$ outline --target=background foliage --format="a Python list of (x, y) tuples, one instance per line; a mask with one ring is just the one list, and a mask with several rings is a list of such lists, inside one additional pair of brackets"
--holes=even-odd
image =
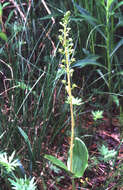
[[(69, 108), (65, 101), (66, 95), (64, 91), (64, 87), (61, 83), (61, 79), (66, 77), (64, 71), (60, 69), (61, 60), (61, 56), (57, 51), (60, 43), (58, 38), (60, 25), (59, 22), (67, 10), (71, 11), (70, 24), (72, 29), (71, 34), (74, 45), (74, 56), (76, 60), (72, 65), (75, 71), (73, 77), (73, 81), (78, 85), (74, 94), (83, 100), (83, 104), (75, 110), (77, 124), (76, 131), (76, 136), (91, 135), (95, 135), (95, 131), (90, 129), (90, 132), (84, 128), (80, 129), (79, 126), (81, 122), (84, 124), (83, 117), (85, 113), (91, 113), (91, 105), (93, 110), (103, 110), (110, 118), (110, 127), (114, 111), (117, 110), (120, 121), (120, 125), (119, 129), (122, 140), (123, 110), (123, 53), (123, 36), (122, 32), (123, 28), (123, 1), (85, 0), (64, 0), (60, 1), (54, 0), (46, 0), (39, 1), (29, 0), (25, 1), (19, 0), (10, 0), (6, 1), (2, 0), (0, 4), (0, 135), (5, 134), (1, 138), (0, 149), (11, 153), (16, 150), (17, 155), (23, 162), (29, 176), (33, 176), (35, 169), (38, 173), (45, 172), (46, 161), (43, 156), (57, 141), (57, 154), (61, 149), (61, 145), (64, 141), (65, 137), (69, 138), (70, 134), (69, 127), (70, 119)], [(90, 146), (92, 141), (86, 142)], [(38, 168), (38, 162), (42, 164)], [(40, 176), (42, 181), (44, 177)], [(119, 181), (119, 186), (122, 184)], [(92, 101), (96, 98), (96, 101)], [(122, 169), (119, 167), (119, 171)]]

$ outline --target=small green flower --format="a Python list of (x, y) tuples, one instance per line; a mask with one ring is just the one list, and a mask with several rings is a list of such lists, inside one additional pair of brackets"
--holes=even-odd
[(99, 119), (102, 119), (103, 117), (103, 111), (97, 110), (99, 111), (92, 111), (93, 118), (95, 121)]
[(76, 84), (72, 84), (72, 90), (75, 88), (77, 88), (77, 85)]
[(66, 84), (66, 80), (62, 80), (62, 82), (61, 80), (62, 84)]
[[(75, 105), (81, 105), (82, 103), (82, 99), (77, 97), (75, 98), (73, 95), (72, 98), (72, 104)], [(66, 102), (66, 103), (70, 104), (70, 100), (71, 101), (69, 96), (68, 95)]]

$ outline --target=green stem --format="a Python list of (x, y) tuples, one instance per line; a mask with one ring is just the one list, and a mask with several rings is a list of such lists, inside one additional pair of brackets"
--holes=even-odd
[(70, 74), (70, 70), (68, 56), (68, 52), (66, 47), (65, 53), (66, 59), (66, 63), (67, 67), (66, 70), (67, 68), (67, 73), (68, 87), (68, 93), (70, 100), (70, 106), (71, 120), (71, 134), (70, 149), (70, 170), (72, 173), (72, 163), (73, 153), (73, 149), (74, 135), (74, 128), (75, 124), (74, 117), (73, 108), (72, 99), (71, 84), (70, 78), (71, 78)]
[(72, 173), (72, 166), (73, 154), (73, 150), (74, 134), (74, 128), (75, 124), (74, 117), (73, 108), (72, 99), (71, 80), (70, 68), (69, 64), (70, 66), (69, 59), (69, 49), (67, 43), (67, 30), (66, 32), (67, 28), (67, 24), (65, 28), (64, 26), (64, 39), (63, 41), (65, 49), (65, 53), (66, 65), (67, 76), (68, 84), (68, 94), (70, 101), (70, 105), (71, 121), (71, 134), (70, 149), (70, 170)]
[(110, 32), (109, 19), (110, 15), (109, 17), (109, 10), (107, 6), (106, 15), (106, 33), (107, 39), (106, 40), (107, 54), (107, 58), (108, 72), (108, 84), (109, 92), (111, 92), (111, 65), (110, 50)]
[(72, 94), (71, 79), (72, 75), (71, 74), (70, 65), (72, 62), (72, 60), (70, 60), (70, 56), (71, 56), (73, 50), (72, 47), (73, 46), (71, 42), (71, 39), (70, 39), (68, 34), (70, 29), (71, 28), (67, 28), (67, 24), (68, 26), (70, 12), (67, 12), (64, 18), (62, 26), (64, 27), (63, 32), (63, 40), (60, 36), (61, 41), (64, 51), (65, 52), (61, 52), (64, 54), (65, 58), (64, 60), (63, 58), (63, 62), (65, 62), (65, 67), (67, 75), (67, 91), (69, 99), (70, 106), (71, 122), (71, 133), (70, 150), (70, 170), (72, 173), (72, 168), (73, 152), (74, 135), (74, 125), (75, 127), (74, 115), (72, 99), (73, 98)]

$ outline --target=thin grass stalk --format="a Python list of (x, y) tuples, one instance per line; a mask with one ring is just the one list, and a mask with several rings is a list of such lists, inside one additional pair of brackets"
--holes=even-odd
[[(93, 1), (91, 1), (90, 5), (89, 2), (86, 0), (85, 0), (84, 5), (85, 3), (85, 9), (89, 12), (90, 12), (92, 16), (93, 13)], [(94, 34), (92, 34), (90, 40), (90, 49), (93, 54), (95, 54), (94, 41), (95, 41), (94, 36)], [(88, 30), (91, 31), (92, 29), (92, 27), (89, 23), (88, 25)]]
[(114, 39), (113, 33), (114, 31), (114, 16), (111, 16), (111, 52), (113, 49), (114, 43), (113, 45)]
[(109, 10), (108, 3), (107, 1), (106, 14), (106, 37), (107, 35), (106, 42), (107, 55), (107, 59), (108, 73), (108, 87), (110, 93), (111, 91), (111, 64), (110, 49), (110, 22), (109, 24), (110, 20), (110, 15)]

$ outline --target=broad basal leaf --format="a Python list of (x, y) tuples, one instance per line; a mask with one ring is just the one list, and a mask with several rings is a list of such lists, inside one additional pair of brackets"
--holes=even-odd
[[(76, 137), (74, 141), (73, 153), (72, 168), (72, 172), (74, 175), (74, 177), (78, 177), (76, 178), (82, 177), (88, 165), (88, 157), (89, 157), (87, 148), (83, 141), (77, 137)], [(67, 164), (68, 166), (69, 171), (70, 169), (70, 156), (69, 156)]]

